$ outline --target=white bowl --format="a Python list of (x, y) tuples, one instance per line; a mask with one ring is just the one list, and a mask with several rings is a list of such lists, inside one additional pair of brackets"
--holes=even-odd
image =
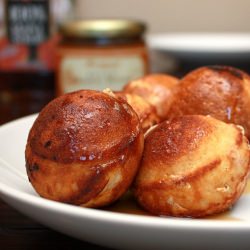
[(30, 184), (26, 175), (24, 153), (28, 132), (37, 115), (33, 115), (9, 123), (0, 127), (0, 197), (12, 206), (24, 214), (51, 228), (79, 239), (108, 247), (120, 249), (212, 249), (248, 249), (250, 244), (250, 194), (246, 192), (241, 198), (233, 209), (228, 213), (226, 218), (222, 216), (215, 219), (195, 219), (165, 218), (141, 215), (133, 215), (79, 207), (65, 204), (44, 199), (37, 195)]
[(228, 61), (229, 63), (233, 61), (250, 61), (250, 33), (204, 33), (168, 33), (152, 34), (147, 37), (147, 41), (149, 48), (169, 55), (180, 60), (189, 61), (211, 61), (213, 62)]

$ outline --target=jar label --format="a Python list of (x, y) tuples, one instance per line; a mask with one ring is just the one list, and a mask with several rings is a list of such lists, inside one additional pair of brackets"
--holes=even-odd
[(107, 56), (99, 56), (97, 55), (93, 56), (89, 56), (85, 55), (84, 57), (71, 56), (67, 56), (64, 58), (62, 60), (59, 67), (59, 72), (60, 92), (63, 93), (69, 92), (80, 89), (89, 89), (102, 90), (106, 88), (109, 88), (113, 90), (120, 90), (124, 84), (133, 79), (140, 77), (145, 74), (145, 64), (142, 56), (137, 55)]
[(25, 44), (31, 46), (36, 46), (48, 39), (49, 35), (49, 1), (22, 1), (12, 0), (10, 1), (6, 1), (6, 12), (7, 32), (9, 41), (14, 44)]

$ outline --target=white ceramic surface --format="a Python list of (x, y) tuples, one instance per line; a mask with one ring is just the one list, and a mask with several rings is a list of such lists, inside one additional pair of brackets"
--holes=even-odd
[(20, 119), (0, 127), (0, 197), (12, 206), (21, 212), (33, 218), (41, 223), (61, 232), (83, 240), (109, 247), (124, 249), (188, 249), (249, 249), (250, 243), (250, 194), (244, 194), (235, 207), (231, 210), (230, 215), (233, 220), (222, 220), (164, 218), (148, 216), (124, 214), (93, 209), (83, 208), (64, 204), (44, 199), (37, 195), (28, 181), (25, 170), (24, 151), (28, 132), (35, 118), (35, 115)]
[(230, 61), (233, 60), (250, 60), (250, 33), (164, 33), (160, 34), (152, 34), (147, 37), (147, 41), (150, 48), (169, 54), (180, 59), (190, 60), (213, 60), (226, 59)]

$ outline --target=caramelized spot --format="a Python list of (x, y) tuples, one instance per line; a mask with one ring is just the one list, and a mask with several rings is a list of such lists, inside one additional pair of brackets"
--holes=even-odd
[(47, 141), (44, 145), (45, 148), (49, 148), (47, 147), (51, 146), (52, 142), (50, 141), (51, 140)]
[(187, 182), (192, 181), (196, 179), (200, 178), (200, 177), (205, 175), (205, 173), (208, 173), (213, 169), (219, 166), (221, 162), (221, 159), (215, 159), (215, 160), (211, 162), (204, 166), (198, 167), (197, 170), (188, 175), (184, 176), (185, 177), (181, 180)]
[(239, 132), (236, 138), (236, 142), (235, 142), (237, 146), (240, 146), (243, 142), (243, 134), (240, 132)]
[(149, 190), (155, 189), (170, 188), (174, 186), (192, 182), (193, 183), (201, 177), (202, 177), (207, 173), (208, 173), (213, 169), (214, 169), (220, 165), (221, 161), (220, 159), (217, 159), (204, 166), (199, 167), (194, 171), (187, 175), (184, 175), (177, 179), (172, 179), (162, 180), (158, 182), (152, 183), (145, 185), (142, 187), (141, 188), (146, 191), (146, 190), (151, 191)]
[(53, 195), (53, 192), (51, 186), (46, 186), (47, 193), (50, 195)]
[(87, 181), (84, 176), (82, 180), (80, 179), (77, 181), (78, 191), (73, 192), (71, 196), (64, 200), (63, 201), (63, 202), (81, 205), (86, 203), (90, 200), (95, 198), (99, 193), (103, 191), (109, 180), (105, 177), (104, 171), (108, 171), (97, 167), (96, 167), (92, 173), (90, 177), (89, 175)]
[(216, 65), (212, 66), (209, 66), (207, 67), (213, 70), (223, 72), (221, 71), (227, 72), (240, 79), (241, 81), (244, 77), (241, 71), (235, 68), (231, 67), (223, 66)]
[(34, 164), (30, 166), (29, 164), (28, 167), (28, 168), (30, 172), (37, 171), (39, 170), (39, 165), (36, 163), (34, 163)]

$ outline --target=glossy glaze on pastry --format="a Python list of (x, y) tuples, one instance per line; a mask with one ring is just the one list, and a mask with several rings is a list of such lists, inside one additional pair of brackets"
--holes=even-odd
[(57, 201), (90, 207), (97, 207), (109, 204), (118, 199), (129, 187), (137, 171), (143, 148), (143, 133), (139, 123), (138, 117), (131, 107), (124, 100), (119, 100), (105, 93), (91, 90), (83, 90), (64, 95), (55, 99), (44, 108), (39, 115), (30, 131), (25, 152), (26, 160), (26, 167), (29, 179), (36, 191), (43, 197)]
[(143, 98), (156, 108), (157, 114), (161, 120), (165, 120), (167, 118), (167, 114), (173, 99), (173, 92), (179, 81), (176, 77), (164, 74), (151, 74), (138, 79), (134, 80), (130, 82), (124, 86), (123, 91), (132, 94), (137, 94)]
[(248, 74), (236, 68), (224, 66), (209, 66), (207, 67), (203, 67), (195, 70), (186, 75), (180, 82), (176, 90), (177, 92), (168, 115), (170, 119), (177, 116), (195, 114), (210, 115), (225, 122), (238, 124), (244, 127), (246, 136), (250, 138), (250, 78)]
[(144, 151), (141, 166), (138, 174), (136, 178), (134, 189), (136, 198), (142, 207), (153, 214), (162, 215), (190, 217), (202, 217), (223, 212), (232, 206), (236, 202), (243, 192), (246, 185), (249, 172), (249, 158), (250, 154), (248, 140), (243, 134), (242, 128), (232, 124), (227, 124), (211, 117), (205, 116), (192, 115), (175, 118), (171, 121), (166, 121), (160, 124), (150, 131), (146, 137)]

